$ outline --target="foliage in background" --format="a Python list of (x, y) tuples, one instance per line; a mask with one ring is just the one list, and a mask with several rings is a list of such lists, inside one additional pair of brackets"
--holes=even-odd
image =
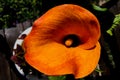
[(16, 26), (16, 22), (17, 23), (23, 22), (29, 19), (32, 20), (36, 19), (39, 15), (40, 17), (41, 11), (40, 12), (42, 3), (42, 1), (40, 0), (0, 0), (0, 22), (1, 26), (0, 29), (3, 28), (7, 27), (7, 28), (11, 27)]
[(66, 76), (48, 76), (49, 80), (66, 80)]
[(111, 27), (111, 28), (108, 29), (107, 32), (111, 37), (113, 35), (112, 31), (113, 33), (113, 29), (115, 29), (119, 24), (120, 26), (120, 14), (116, 14), (118, 15), (115, 15), (115, 18)]

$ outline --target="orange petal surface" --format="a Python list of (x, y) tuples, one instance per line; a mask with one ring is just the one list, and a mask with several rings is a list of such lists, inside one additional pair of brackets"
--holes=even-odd
[(25, 60), (33, 67), (39, 71), (47, 75), (59, 75), (72, 74), (76, 77), (74, 78), (81, 78), (86, 76), (90, 74), (96, 67), (98, 63), (100, 56), (100, 45), (98, 41), (100, 36), (100, 26), (98, 21), (96, 17), (89, 11), (77, 5), (71, 4), (64, 4), (55, 7), (49, 10), (34, 22), (32, 30), (29, 35), (25, 38), (23, 45), (25, 52)]

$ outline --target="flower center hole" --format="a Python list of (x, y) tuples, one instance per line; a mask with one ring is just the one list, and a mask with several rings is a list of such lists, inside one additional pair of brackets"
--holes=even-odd
[(63, 38), (63, 43), (66, 47), (70, 48), (68, 47), (77, 47), (80, 43), (81, 45), (81, 42), (79, 36), (78, 36), (74, 34), (70, 34), (68, 35)]

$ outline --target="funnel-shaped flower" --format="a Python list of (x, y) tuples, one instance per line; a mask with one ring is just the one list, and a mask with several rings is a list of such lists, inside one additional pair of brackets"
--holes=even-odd
[(81, 78), (86, 76), (90, 74), (96, 67), (96, 66), (98, 63), (100, 55), (100, 46), (98, 41), (100, 36), (100, 27), (99, 23), (97, 19), (92, 13), (85, 9), (79, 6), (71, 4), (63, 4), (65, 5), (60, 5), (53, 8), (48, 11), (42, 16), (35, 21), (31, 32), (30, 33), (25, 39), (23, 44), (24, 46), (25, 54), (25, 58), (28, 63), (33, 67), (43, 73), (49, 75), (59, 75), (72, 74), (76, 77), (74, 78)]

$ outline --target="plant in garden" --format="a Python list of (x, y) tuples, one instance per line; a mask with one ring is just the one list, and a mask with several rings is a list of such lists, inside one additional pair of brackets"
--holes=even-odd
[(16, 26), (17, 23), (21, 23), (27, 20), (33, 20), (40, 16), (41, 12), (41, 0), (0, 0), (0, 20), (1, 28), (12, 27)]
[[(28, 0), (30, 1), (24, 0), (18, 0), (20, 1), (16, 0), (1, 0), (0, 2), (1, 2), (0, 4), (3, 4), (1, 5), (0, 6), (0, 13), (1, 11), (0, 15), (1, 19), (0, 17), (0, 22), (2, 26), (2, 28), (9, 27), (13, 27), (13, 26), (10, 25), (14, 25), (15, 27), (16, 22), (17, 23), (23, 22), (29, 19), (32, 20), (34, 20), (40, 16), (41, 12), (40, 13), (41, 3), (42, 5), (41, 0), (40, 1), (38, 0)], [(27, 64), (23, 61), (26, 59), (23, 58), (23, 54), (24, 55), (22, 50), (21, 50), (22, 52), (18, 53), (20, 52), (16, 52), (16, 56), (15, 54), (12, 58), (14, 62), (15, 60), (15, 64), (16, 63), (20, 66), (21, 66), (25, 67), (26, 65)], [(104, 12), (109, 9), (106, 8), (103, 8), (95, 4), (92, 4), (94, 10), (102, 12)], [(47, 77), (51, 80), (64, 80), (67, 78), (64, 76), (56, 76), (58, 77), (52, 76)], [(71, 47), (71, 44), (72, 46), (74, 40), (71, 40), (71, 37), (68, 41), (67, 39), (69, 38), (65, 39), (65, 41), (63, 41), (64, 45), (66, 45), (66, 47)], [(111, 30), (117, 26), (115, 25), (119, 25), (120, 21), (119, 23), (120, 20), (118, 15), (116, 15), (116, 16), (115, 20), (116, 19), (113, 23), (113, 26), (115, 27), (110, 28), (109, 31), (113, 31)], [(94, 71), (101, 72), (103, 71), (97, 69)], [(112, 32), (108, 33), (111, 35), (112, 35)], [(81, 79), (79, 80), (83, 80), (85, 79)], [(20, 47), (20, 45), (17, 46)], [(5, 2), (7, 3), (4, 3)]]

